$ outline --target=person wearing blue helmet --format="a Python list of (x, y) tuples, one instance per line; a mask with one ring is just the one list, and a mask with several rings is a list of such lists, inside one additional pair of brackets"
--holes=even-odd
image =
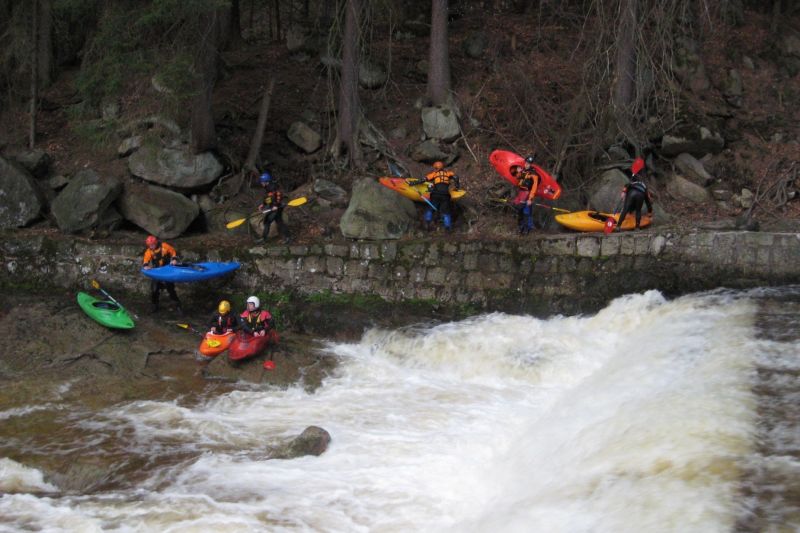
[(259, 177), (259, 184), (265, 189), (266, 194), (260, 206), (261, 212), (265, 214), (264, 218), (263, 241), (267, 240), (272, 223), (276, 223), (279, 234), (285, 243), (290, 243), (290, 238), (288, 229), (283, 220), (283, 210), (286, 204), (286, 200), (284, 194), (278, 189), (272, 174), (265, 170)]

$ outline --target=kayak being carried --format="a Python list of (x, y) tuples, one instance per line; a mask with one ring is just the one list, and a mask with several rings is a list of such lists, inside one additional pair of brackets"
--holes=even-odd
[[(430, 192), (427, 184), (423, 183), (411, 186), (408, 182), (414, 178), (382, 177), (378, 180), (382, 185), (392, 190), (413, 201), (422, 202), (426, 200), (430, 201)], [(464, 189), (456, 190), (450, 189), (450, 196), (452, 201), (457, 201), (467, 194)]]
[[(489, 159), (491, 164), (500, 175), (514, 186), (518, 186), (518, 180), (512, 172), (513, 167), (523, 168), (525, 164), (525, 159), (516, 153), (504, 150), (495, 150), (490, 154)], [(536, 192), (536, 196), (551, 200), (555, 200), (559, 198), (562, 191), (561, 187), (553, 177), (547, 171), (535, 164), (531, 164), (540, 178)]]
[(222, 276), (235, 271), (240, 268), (240, 263), (236, 262), (200, 262), (200, 263), (168, 265), (157, 268), (142, 269), (141, 272), (146, 276), (157, 281), (168, 282), (193, 282), (206, 280)]

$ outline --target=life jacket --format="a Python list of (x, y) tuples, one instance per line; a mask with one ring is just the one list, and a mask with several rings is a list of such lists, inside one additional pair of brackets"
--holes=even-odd
[(517, 184), (518, 188), (524, 191), (529, 191), (527, 198), (529, 199), (533, 199), (538, 188), (540, 177), (533, 169), (523, 169), (519, 173), (518, 183)]
[(283, 195), (281, 191), (278, 190), (268, 191), (263, 201), (263, 206), (268, 209), (276, 207), (278, 208), (282, 207), (283, 199)]
[(236, 321), (233, 315), (230, 312), (224, 315), (217, 314), (213, 322), (213, 327), (219, 331), (224, 332), (228, 329), (234, 329), (236, 325)]
[(426, 175), (426, 180), (432, 189), (439, 192), (446, 192), (449, 188), (451, 182), (454, 176), (453, 172), (445, 170), (437, 170)]
[(265, 310), (254, 310), (252, 313), (246, 310), (241, 313), (240, 316), (252, 331), (260, 331), (267, 328), (272, 318), (271, 314)]
[(150, 264), (155, 267), (161, 267), (167, 265), (173, 258), (177, 257), (177, 252), (172, 246), (166, 243), (162, 242), (159, 247), (154, 250), (148, 248), (145, 250), (143, 262), (146, 265)]

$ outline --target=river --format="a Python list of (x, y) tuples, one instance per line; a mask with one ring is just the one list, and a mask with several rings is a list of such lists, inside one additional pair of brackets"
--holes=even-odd
[[(59, 403), (59, 391), (70, 383), (55, 384), (52, 396), (40, 403), (0, 410), (0, 424), (16, 423), (20, 433), (0, 446), (0, 531), (400, 531), (499, 532), (798, 531), (800, 520), (800, 287), (743, 291), (722, 290), (668, 299), (655, 291), (618, 298), (594, 316), (537, 318), (494, 313), (452, 323), (366, 332), (357, 343), (329, 343), (323, 348), (341, 359), (336, 371), (314, 392), (246, 385), (166, 398), (121, 402), (99, 410), (73, 409)], [(62, 462), (104, 454), (111, 480), (99, 490), (65, 491), (25, 459), (42, 454), (56, 454)], [(323, 456), (268, 461), (266, 446), (313, 424), (329, 430), (333, 441)], [(48, 414), (55, 421), (51, 435), (26, 435), (25, 419)]]

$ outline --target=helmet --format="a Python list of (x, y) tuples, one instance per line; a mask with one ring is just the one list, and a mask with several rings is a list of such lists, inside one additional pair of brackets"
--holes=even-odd
[(228, 314), (226, 313), (230, 312), (231, 307), (230, 303), (226, 300), (224, 300), (219, 303), (218, 308), (218, 312), (223, 315)]
[(157, 237), (153, 235), (149, 235), (146, 239), (145, 243), (148, 247), (152, 245), (157, 245), (158, 241)]
[(643, 158), (640, 157), (635, 159), (631, 167), (631, 171), (633, 175), (635, 175), (645, 168), (645, 162)]
[(262, 184), (266, 184), (271, 182), (272, 180), (272, 175), (267, 171), (266, 171), (261, 174), (259, 181)]
[(437, 161), (433, 163), (433, 168), (437, 170), (440, 170), (444, 168), (444, 166), (443, 162), (439, 161)]
[(256, 296), (251, 296), (247, 298), (246, 303), (248, 304), (253, 303), (255, 308), (259, 308), (260, 306), (260, 301), (258, 297)]
[(531, 155), (530, 155), (525, 158), (525, 162), (529, 164), (533, 164), (534, 162), (534, 157)]

